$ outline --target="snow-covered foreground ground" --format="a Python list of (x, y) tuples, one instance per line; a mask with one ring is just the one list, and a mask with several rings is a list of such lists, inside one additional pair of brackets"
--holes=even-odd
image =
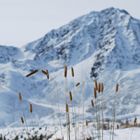
[[(19, 140), (24, 140), (26, 137), (26, 139), (36, 137), (37, 139), (46, 140), (51, 140), (62, 139), (63, 136), (64, 140), (67, 140), (67, 129), (66, 127), (62, 127), (62, 129), (59, 128), (54, 126), (43, 126), (41, 127), (26, 127), (10, 128), (0, 129), (0, 135), (1, 133), (4, 137), (5, 135), (6, 140), (12, 140), (16, 138), (16, 136), (17, 136)], [(94, 128), (92, 123), (90, 124), (87, 125), (89, 126), (85, 126), (81, 124), (79, 124), (75, 127), (71, 127), (70, 139), (73, 140), (75, 140), (75, 137), (77, 137), (77, 140), (86, 140), (90, 138), (96, 140), (98, 140), (97, 133), (97, 132)], [(139, 140), (140, 138), (140, 127), (130, 127), (132, 128), (119, 129), (115, 129), (115, 131), (114, 140)], [(110, 130), (104, 130), (103, 133), (104, 133), (103, 138), (105, 140), (110, 140), (111, 136)]]
[[(117, 129), (115, 130), (114, 139), (115, 140), (140, 140), (140, 128), (136, 127), (131, 127), (133, 128)], [(94, 140), (98, 140), (97, 133), (97, 131), (91, 126), (85, 126), (87, 127), (82, 128), (84, 127), (79, 127), (79, 130), (77, 127), (76, 131), (74, 128), (71, 132), (71, 140), (75, 140), (75, 130), (76, 132), (76, 136), (78, 139), (79, 140), (85, 140), (90, 139), (90, 138)], [(110, 140), (111, 136), (110, 134), (111, 134), (110, 130), (104, 130), (103, 134), (104, 132), (103, 139), (106, 140)], [(57, 138), (61, 138), (61, 133), (59, 130), (55, 135), (54, 134), (50, 140), (55, 140)], [(66, 127), (62, 132), (64, 135), (64, 140), (67, 140), (67, 132)]]

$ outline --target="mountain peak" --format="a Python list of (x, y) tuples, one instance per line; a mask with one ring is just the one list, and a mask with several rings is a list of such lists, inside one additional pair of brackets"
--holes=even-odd
[(128, 15), (129, 15), (128, 11), (126, 11), (126, 10), (113, 7), (108, 7), (110, 8), (107, 8), (101, 11), (101, 12), (106, 13), (107, 11), (107, 13), (111, 12), (110, 13), (114, 12), (118, 13), (116, 12), (124, 13)]
[[(133, 33), (133, 29), (130, 30), (130, 22), (131, 16), (126, 11), (111, 7), (100, 12), (92, 12), (86, 15), (80, 17), (63, 26), (58, 29), (53, 30), (48, 33), (43, 37), (36, 41), (28, 44), (26, 47), (26, 52), (30, 52), (34, 53), (34, 62), (38, 63), (33, 66), (33, 67), (40, 66), (40, 68), (46, 67), (50, 67), (50, 62), (46, 63), (44, 66), (44, 62), (52, 60), (62, 64), (61, 66), (65, 64), (72, 65), (74, 65), (85, 59), (89, 57), (94, 53), (92, 52), (98, 51), (98, 49), (102, 50), (106, 50), (110, 51), (117, 46), (116, 44), (116, 40), (118, 37), (116, 38), (117, 34), (120, 33), (120, 35), (123, 33), (122, 37), (123, 36), (129, 37), (125, 34), (129, 34), (129, 32)], [(52, 67), (52, 69), (56, 69), (56, 67)], [(121, 29), (124, 32), (121, 33)]]

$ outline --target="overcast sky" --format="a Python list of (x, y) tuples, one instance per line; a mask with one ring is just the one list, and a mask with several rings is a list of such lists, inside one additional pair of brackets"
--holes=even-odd
[(41, 37), (49, 31), (54, 28), (56, 28), (60, 26), (65, 24), (75, 18), (87, 13), (91, 11), (98, 11), (112, 6), (114, 7), (126, 9), (131, 15), (135, 17), (140, 19), (140, 0), (0, 0), (0, 44), (7, 45), (11, 45), (20, 46), (25, 45), (25, 44)]

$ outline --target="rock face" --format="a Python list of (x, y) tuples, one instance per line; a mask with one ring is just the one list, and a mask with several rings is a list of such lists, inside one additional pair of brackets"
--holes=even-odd
[(20, 49), (17, 48), (12, 46), (1, 46), (0, 44), (0, 64), (6, 64), (7, 63), (15, 60), (18, 59), (18, 58), (21, 54)]
[[(93, 84), (92, 80), (95, 79), (105, 82), (105, 100), (108, 101), (105, 106), (111, 106), (115, 83), (119, 82), (121, 86), (118, 103), (118, 115), (123, 116), (127, 114), (138, 114), (138, 108), (140, 104), (139, 84), (140, 76), (140, 21), (133, 18), (127, 11), (114, 8), (109, 8), (99, 12), (92, 12), (76, 19), (66, 25), (51, 31), (41, 38), (28, 44), (21, 48), (6, 46), (0, 46), (0, 64), (1, 68), (0, 75), (0, 81), (1, 85), (0, 98), (1, 101), (0, 106), (0, 120), (5, 120), (0, 122), (1, 125), (5, 125), (5, 122), (10, 123), (15, 121), (20, 115), (22, 110), (27, 110), (28, 104), (29, 101), (33, 103), (36, 108), (34, 115), (41, 118), (45, 116), (50, 117), (50, 113), (57, 112), (56, 104), (58, 103), (64, 105), (64, 93), (65, 89), (64, 86), (65, 82), (63, 76), (63, 68), (66, 63), (69, 69), (72, 65), (75, 70), (75, 82), (85, 81), (85, 102), (87, 110), (90, 110), (89, 106), (92, 94)], [(28, 72), (36, 69), (48, 69), (50, 73), (50, 80), (49, 82), (40, 71), (35, 75), (29, 78), (25, 77)], [(80, 103), (81, 96), (80, 94), (82, 86), (75, 95), (74, 102), (76, 104)], [(20, 108), (17, 95), (20, 91), (24, 97), (24, 103)], [(68, 75), (68, 88), (73, 91), (73, 79)], [(110, 107), (106, 111), (106, 115), (110, 115)], [(28, 119), (30, 117), (28, 111), (25, 111)]]

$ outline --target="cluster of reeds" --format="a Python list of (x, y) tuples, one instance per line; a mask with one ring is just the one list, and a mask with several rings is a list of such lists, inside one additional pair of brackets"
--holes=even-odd
[[(25, 114), (24, 111), (25, 110), (22, 110), (23, 97), (21, 93), (18, 93), (18, 99), (20, 103), (21, 108), (20, 108), (22, 113), (20, 119), (22, 126), (23, 124), (27, 132), (27, 136), (29, 134), (28, 129), (28, 127)], [(32, 113), (33, 112), (33, 108), (32, 103), (29, 103), (29, 112)]]
[[(38, 73), (39, 72), (41, 71), (38, 70), (32, 70), (31, 72), (26, 75), (26, 77), (30, 77)], [(47, 76), (47, 80), (48, 79), (50, 78), (49, 73), (50, 72), (46, 69), (47, 70), (41, 70), (42, 73)]]
[[(75, 140), (77, 140), (79, 136), (78, 137), (79, 133), (79, 124), (76, 125), (76, 119), (78, 119), (78, 115), (79, 111), (78, 107), (76, 110), (76, 107), (74, 103), (74, 100), (76, 92), (76, 87), (77, 89), (80, 85), (80, 82), (75, 83), (75, 78), (74, 80), (75, 75), (74, 68), (72, 67), (70, 68), (72, 80), (73, 88), (72, 86), (73, 90), (74, 91), (68, 90), (67, 75), (68, 77), (67, 73), (68, 75), (68, 69), (66, 65), (64, 66), (64, 70), (65, 86), (65, 96), (66, 112), (66, 116), (67, 132), (67, 139), (70, 140), (71, 138), (71, 133), (70, 135), (71, 127), (72, 123), (73, 125), (74, 130), (75, 134), (74, 132), (75, 136)], [(80, 104), (79, 105), (80, 107)]]
[[(67, 91), (68, 93), (67, 84), (67, 75), (68, 71), (67, 73), (68, 70), (66, 64), (64, 67), (64, 71), (65, 85), (65, 98), (66, 112), (66, 119), (67, 133), (67, 140), (70, 140), (71, 136), (70, 135), (70, 125), (71, 121), (70, 123), (70, 118), (69, 105), (67, 99)], [(71, 97), (72, 99), (72, 95), (71, 93)]]
[(97, 80), (94, 80), (94, 95), (92, 101), (91, 99), (91, 104), (94, 109), (95, 107), (95, 111), (96, 125), (96, 132), (97, 130), (96, 134), (99, 140), (101, 140), (101, 139), (103, 140), (103, 131), (104, 129), (103, 130), (104, 125), (104, 121), (103, 106), (104, 106), (103, 101), (103, 100), (104, 84), (99, 82), (98, 84)]
[[(87, 119), (85, 122), (85, 115), (84, 117), (85, 111), (84, 103), (85, 81), (81, 86), (80, 82), (76, 83), (74, 78), (75, 76), (74, 68), (72, 67), (70, 68), (71, 72), (71, 75), (73, 79), (72, 81), (73, 83), (73, 91), (68, 89), (68, 78), (67, 80), (68, 74), (68, 68), (65, 64), (64, 69), (64, 79), (65, 87), (64, 85), (65, 91), (65, 106), (66, 122), (67, 136), (67, 140), (71, 140), (71, 125), (73, 124), (74, 129), (75, 133), (75, 140), (78, 140), (79, 136), (79, 127), (78, 120), (76, 123), (76, 117), (78, 117), (79, 112), (79, 108), (78, 106), (77, 111), (75, 105), (73, 102), (75, 95), (75, 89), (77, 89), (80, 85), (82, 88), (82, 99), (80, 102), (79, 106), (81, 107), (82, 107), (83, 125), (83, 132), (85, 128), (86, 130), (85, 126), (88, 127), (88, 123)], [(104, 107), (105, 103), (104, 102), (104, 84), (101, 82), (97, 82), (97, 80), (94, 80), (93, 97), (92, 101), (91, 99), (91, 104), (94, 109), (95, 113), (95, 118), (96, 122), (95, 129), (95, 136), (96, 136), (98, 140), (103, 140), (104, 138)], [(110, 140), (114, 140), (114, 136), (116, 117), (116, 93), (118, 93), (119, 89), (119, 84), (117, 84), (116, 87), (114, 98), (113, 110), (111, 126)], [(30, 77), (40, 71), (39, 70), (35, 70), (30, 73), (26, 75), (26, 77)], [(42, 73), (47, 76), (47, 79), (50, 79), (48, 70), (41, 70)], [(22, 124), (25, 124), (26, 122), (25, 116), (23, 112), (21, 119)], [(33, 111), (33, 107), (31, 103), (29, 103), (29, 110), (31, 114)], [(20, 92), (19, 95), (19, 101), (22, 102), (22, 96)], [(60, 121), (60, 127), (62, 127), (61, 120)], [(58, 104), (58, 108), (59, 110), (59, 106)], [(86, 138), (87, 137), (83, 138), (86, 139)], [(61, 132), (62, 134), (62, 129)]]
[[(91, 100), (91, 104), (95, 111), (96, 125), (96, 135), (98, 139), (99, 140), (103, 140), (104, 138), (104, 110), (105, 106), (103, 92), (104, 94), (104, 84), (100, 82), (97, 82), (97, 80), (94, 80), (94, 90), (93, 99)], [(116, 84), (116, 86), (115, 93), (113, 97), (114, 97), (114, 100), (112, 110), (113, 110), (112, 113), (112, 121), (110, 131), (110, 140), (114, 140), (115, 123), (116, 121), (116, 102), (117, 94), (119, 90), (119, 84)]]
[[(18, 93), (18, 98), (20, 103), (22, 103), (23, 99), (23, 95), (22, 97), (21, 93)], [(33, 108), (32, 103), (29, 103), (29, 112), (32, 113), (33, 112)], [(22, 115), (21, 120), (22, 124), (24, 124), (26, 122), (24, 121), (25, 119), (24, 111), (22, 111), (23, 113), (23, 117)]]

